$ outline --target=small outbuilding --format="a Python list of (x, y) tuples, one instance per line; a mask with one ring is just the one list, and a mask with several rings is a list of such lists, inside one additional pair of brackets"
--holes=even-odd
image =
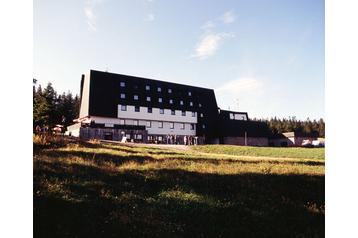
[(286, 132), (284, 133), (276, 134), (269, 139), (269, 146), (279, 146), (283, 147), (292, 146), (304, 146), (308, 144), (310, 144), (311, 145), (313, 141), (317, 140), (318, 136), (318, 133), (313, 133), (293, 132)]

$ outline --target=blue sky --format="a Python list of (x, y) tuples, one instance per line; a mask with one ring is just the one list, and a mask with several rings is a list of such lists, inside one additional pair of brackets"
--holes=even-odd
[(219, 107), (232, 110), (247, 111), (250, 117), (265, 118), (276, 116), (283, 117), (295, 116), (299, 119), (315, 119), (324, 118), (324, 0), (250, 0), (218, 1), (203, 0), (193, 1), (187, 0), (177, 1), (151, 0), (98, 0), (78, 1), (68, 0), (56, 1), (34, 0), (34, 76), (43, 85), (51, 81), (58, 92), (69, 91), (79, 93), (80, 78), (82, 73), (94, 69), (200, 86), (214, 89)]

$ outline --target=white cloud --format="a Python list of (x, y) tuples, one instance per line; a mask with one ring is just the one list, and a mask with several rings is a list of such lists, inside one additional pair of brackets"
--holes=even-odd
[(233, 34), (225, 33), (209, 33), (204, 36), (198, 44), (195, 50), (195, 53), (190, 57), (198, 58), (201, 60), (205, 59), (215, 54), (219, 48), (219, 47), (223, 40), (229, 37), (233, 37)]
[(97, 30), (96, 25), (96, 18), (93, 12), (93, 9), (90, 7), (88, 6), (84, 8), (84, 10), (86, 17), (87, 20), (86, 21), (88, 26), (90, 30), (96, 31)]
[(228, 11), (224, 13), (221, 18), (222, 22), (225, 22), (223, 23), (228, 24), (233, 22), (237, 19), (236, 18), (232, 11)]
[(265, 93), (267, 86), (264, 87), (263, 81), (252, 77), (243, 77), (238, 79), (230, 81), (225, 83), (221, 86), (215, 89), (215, 94), (217, 95), (217, 99), (218, 105), (224, 109), (230, 108), (232, 110), (245, 111), (249, 111), (249, 115), (255, 110), (261, 110), (261, 106), (264, 104), (263, 100)]
[(148, 14), (145, 20), (148, 21), (154, 21), (155, 17), (155, 15), (153, 14)]
[(215, 27), (215, 25), (212, 21), (208, 21), (200, 28), (205, 30), (210, 29)]
[(204, 35), (198, 43), (195, 49), (195, 53), (190, 56), (190, 58), (197, 58), (202, 60), (214, 55), (218, 50), (223, 40), (230, 37), (234, 37), (234, 34), (230, 33), (218, 33), (212, 32), (216, 26), (221, 21), (226, 24), (231, 23), (235, 21), (235, 16), (232, 11), (227, 11), (220, 17), (213, 20), (210, 20), (200, 27), (205, 32)]
[(95, 7), (103, 1), (101, 0), (90, 0), (92, 1), (87, 1), (84, 8), (84, 12), (86, 17), (86, 20), (89, 30), (96, 31), (97, 29), (97, 16), (95, 13)]
[(233, 80), (228, 82), (216, 89), (217, 92), (221, 94), (237, 94), (256, 93), (261, 90), (263, 86), (262, 82), (254, 78), (239, 78), (241, 79)]

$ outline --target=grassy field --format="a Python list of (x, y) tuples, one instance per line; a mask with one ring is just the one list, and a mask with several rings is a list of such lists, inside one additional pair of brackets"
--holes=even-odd
[(166, 149), (147, 146), (102, 144), (94, 142), (61, 144), (57, 146), (40, 144), (34, 143), (34, 237), (324, 237), (324, 161), (321, 153), (311, 149), (302, 149), (295, 152), (296, 158), (278, 158), (258, 157), (262, 154), (271, 157), (285, 157), (282, 151), (276, 154), (249, 149), (256, 152), (239, 152), (241, 147), (202, 146), (183, 150)]
[(324, 148), (311, 148), (289, 147), (264, 147), (242, 146), (218, 145), (202, 145), (193, 147), (194, 150), (207, 153), (214, 153), (231, 155), (254, 156), (276, 157), (287, 158), (318, 159), (324, 159), (325, 155)]

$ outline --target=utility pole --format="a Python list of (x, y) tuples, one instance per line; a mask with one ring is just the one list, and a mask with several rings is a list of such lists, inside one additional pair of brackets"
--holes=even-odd
[(247, 146), (247, 132), (245, 130), (245, 146)]

